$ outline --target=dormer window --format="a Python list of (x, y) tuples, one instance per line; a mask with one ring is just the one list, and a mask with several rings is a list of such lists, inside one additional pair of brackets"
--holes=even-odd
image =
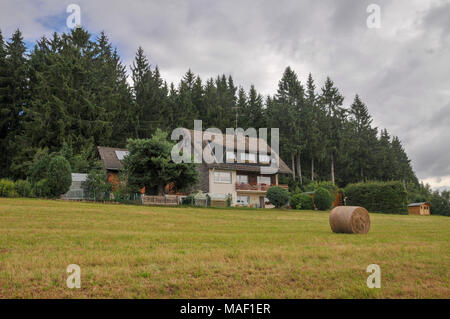
[(226, 153), (226, 161), (231, 163), (236, 161), (236, 154), (234, 152), (228, 151)]
[(262, 163), (269, 163), (270, 161), (270, 156), (266, 154), (260, 154), (259, 157), (259, 162)]

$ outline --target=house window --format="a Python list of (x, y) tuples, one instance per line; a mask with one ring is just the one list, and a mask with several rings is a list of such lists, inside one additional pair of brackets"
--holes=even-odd
[(237, 183), (242, 184), (242, 183), (247, 184), (248, 184), (248, 176), (246, 175), (237, 175)]
[(237, 196), (237, 204), (242, 205), (249, 205), (249, 196)]
[(258, 176), (257, 179), (258, 184), (262, 184), (271, 185), (271, 177), (269, 176)]
[(226, 161), (229, 162), (234, 162), (236, 159), (236, 154), (234, 152), (228, 151), (226, 153)]
[(252, 163), (256, 163), (257, 160), (255, 159), (257, 158), (255, 153), (249, 153), (248, 152), (247, 157), (248, 162)]
[(257, 158), (255, 153), (242, 153), (244, 152), (240, 153), (240, 159), (242, 162), (247, 161), (245, 162), (255, 163), (257, 162)]
[(217, 183), (231, 183), (232, 178), (231, 173), (232, 172), (225, 172), (215, 171), (214, 174), (214, 182)]
[(270, 156), (265, 154), (260, 154), (259, 157), (259, 162), (264, 163), (269, 163), (270, 161)]

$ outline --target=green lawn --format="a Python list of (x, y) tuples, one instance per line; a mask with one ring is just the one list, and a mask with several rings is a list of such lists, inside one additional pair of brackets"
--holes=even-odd
[[(450, 218), (438, 216), (414, 216), (371, 214), (372, 230), (366, 235), (333, 234), (330, 229), (327, 212), (310, 212), (278, 210), (210, 209), (152, 207), (98, 204), (26, 199), (0, 199), (0, 297), (5, 298), (255, 298), (450, 298), (449, 278), (450, 260)], [(81, 289), (67, 289), (66, 284), (66, 266), (77, 263), (81, 268)], [(366, 267), (370, 264), (378, 264), (381, 268), (381, 289), (368, 289)]]

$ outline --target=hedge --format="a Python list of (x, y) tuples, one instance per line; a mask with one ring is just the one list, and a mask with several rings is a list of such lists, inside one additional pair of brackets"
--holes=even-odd
[(15, 185), (13, 181), (5, 179), (1, 179), (0, 182), (0, 197), (17, 197), (18, 195), (15, 189)]
[(273, 186), (268, 189), (267, 194), (266, 196), (269, 200), (275, 207), (279, 208), (287, 204), (289, 200), (289, 192), (285, 189), (281, 187), (277, 186)]
[(290, 203), (291, 208), (301, 210), (314, 210), (314, 205), (312, 197), (308, 195), (299, 193), (298, 194), (294, 194), (291, 198)]
[(407, 203), (407, 192), (402, 182), (396, 181), (392, 182), (373, 182), (349, 184), (344, 191), (346, 199), (346, 205), (351, 206), (361, 206), (372, 212), (377, 212), (393, 214), (408, 214)]
[(32, 193), (32, 187), (30, 183), (26, 180), (17, 180), (15, 183), (15, 189), (19, 196), (22, 197), (31, 197)]
[(330, 209), (333, 203), (333, 198), (329, 191), (326, 189), (322, 187), (319, 188), (319, 189), (315, 191), (314, 196), (314, 203), (316, 206), (318, 210), (326, 210)]

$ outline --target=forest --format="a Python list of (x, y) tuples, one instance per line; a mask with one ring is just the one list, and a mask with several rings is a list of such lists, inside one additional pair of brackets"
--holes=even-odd
[(117, 51), (103, 32), (96, 38), (80, 27), (68, 33), (55, 33), (49, 38), (43, 37), (37, 41), (32, 49), (27, 49), (19, 29), (7, 40), (0, 32), (0, 178), (25, 179), (29, 174), (30, 166), (36, 158), (62, 151), (70, 161), (73, 172), (88, 172), (98, 159), (95, 146), (125, 147), (127, 138), (148, 138), (159, 128), (168, 132), (177, 127), (193, 128), (194, 119), (202, 119), (204, 128), (217, 127), (224, 131), (228, 127), (278, 127), (280, 131), (280, 155), (292, 169), (293, 175), (284, 178), (300, 186), (311, 181), (331, 181), (342, 187), (350, 183), (373, 180), (382, 181), (398, 180), (419, 188), (419, 184), (399, 137), (390, 135), (387, 130), (374, 127), (367, 105), (357, 94), (347, 101), (329, 76), (324, 83), (316, 83), (312, 75), (308, 73), (306, 82), (302, 84), (296, 71), (288, 66), (281, 75), (275, 95), (262, 96), (253, 85), (247, 90), (234, 83), (231, 75), (220, 74), (203, 80), (189, 68), (178, 83), (166, 83), (157, 67), (142, 48), (138, 47), (132, 66), (124, 65)]

